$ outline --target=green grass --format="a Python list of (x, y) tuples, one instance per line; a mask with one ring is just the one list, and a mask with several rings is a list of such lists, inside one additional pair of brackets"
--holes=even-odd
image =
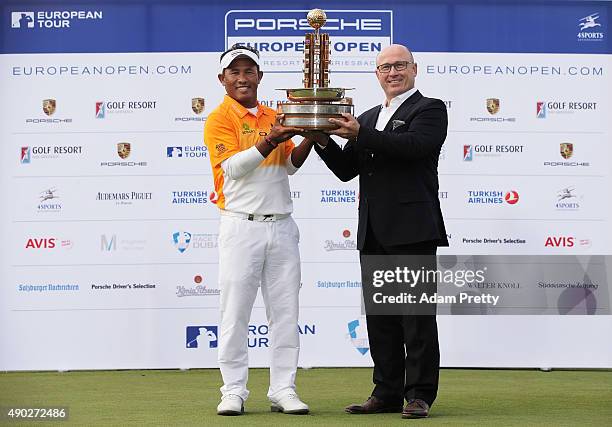
[[(0, 374), (0, 406), (69, 406), (71, 425), (145, 425), (149, 426), (186, 425), (280, 426), (285, 425), (361, 425), (376, 426), (416, 424), (437, 425), (529, 426), (534, 425), (560, 426), (591, 425), (612, 426), (612, 370), (543, 372), (532, 370), (442, 370), (439, 395), (429, 418), (424, 420), (401, 420), (400, 414), (352, 415), (343, 413), (343, 406), (365, 400), (371, 390), (371, 369), (352, 368), (348, 369), (313, 369), (298, 371), (298, 393), (311, 406), (312, 414), (308, 416), (294, 416), (270, 412), (266, 396), (269, 372), (264, 369), (251, 369), (249, 384), (251, 396), (245, 405), (247, 414), (239, 417), (220, 417), (214, 412), (219, 398), (220, 375), (218, 370), (195, 370), (183, 372), (174, 370), (49, 372), (16, 372)], [(5, 425), (20, 425), (14, 421)], [(47, 426), (60, 424), (44, 422)]]

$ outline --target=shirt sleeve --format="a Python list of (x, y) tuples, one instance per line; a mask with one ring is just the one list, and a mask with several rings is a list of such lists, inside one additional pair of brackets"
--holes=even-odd
[(248, 149), (235, 154), (221, 162), (221, 166), (227, 178), (230, 179), (236, 180), (241, 178), (258, 167), (265, 158), (262, 155), (259, 151), (256, 146), (253, 146)]
[(218, 166), (226, 159), (239, 152), (239, 142), (237, 138), (235, 129), (232, 125), (231, 121), (219, 114), (219, 113), (211, 114), (207, 119), (204, 130), (204, 141), (207, 147), (209, 154), (212, 167)]
[(290, 159), (291, 152), (292, 152), (295, 147), (295, 145), (291, 139), (287, 139), (289, 140), (284, 141), (284, 151), (285, 157), (286, 159)]

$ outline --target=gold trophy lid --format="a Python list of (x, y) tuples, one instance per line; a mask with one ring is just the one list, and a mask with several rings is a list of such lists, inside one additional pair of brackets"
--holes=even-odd
[(327, 19), (326, 15), (324, 11), (320, 9), (313, 9), (307, 13), (307, 20), (310, 26), (317, 31), (325, 24)]

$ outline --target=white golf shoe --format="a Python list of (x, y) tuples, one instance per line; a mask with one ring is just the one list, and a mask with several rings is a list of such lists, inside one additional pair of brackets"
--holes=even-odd
[(301, 401), (297, 394), (293, 393), (290, 393), (282, 397), (277, 400), (271, 401), (271, 412), (279, 412), (287, 414), (303, 415), (309, 413), (309, 409), (308, 405)]
[(240, 415), (244, 413), (244, 407), (243, 400), (240, 396), (233, 394), (230, 394), (223, 396), (221, 401), (217, 407), (217, 414), (220, 415), (231, 416)]

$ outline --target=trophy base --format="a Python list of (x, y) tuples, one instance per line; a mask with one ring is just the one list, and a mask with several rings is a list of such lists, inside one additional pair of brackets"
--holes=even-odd
[(353, 114), (354, 106), (349, 103), (337, 103), (305, 102), (279, 102), (277, 108), (277, 114), (284, 114), (283, 126), (296, 127), (308, 130), (333, 130), (339, 127), (329, 122), (328, 118), (334, 118), (343, 119), (342, 113), (346, 113)]

